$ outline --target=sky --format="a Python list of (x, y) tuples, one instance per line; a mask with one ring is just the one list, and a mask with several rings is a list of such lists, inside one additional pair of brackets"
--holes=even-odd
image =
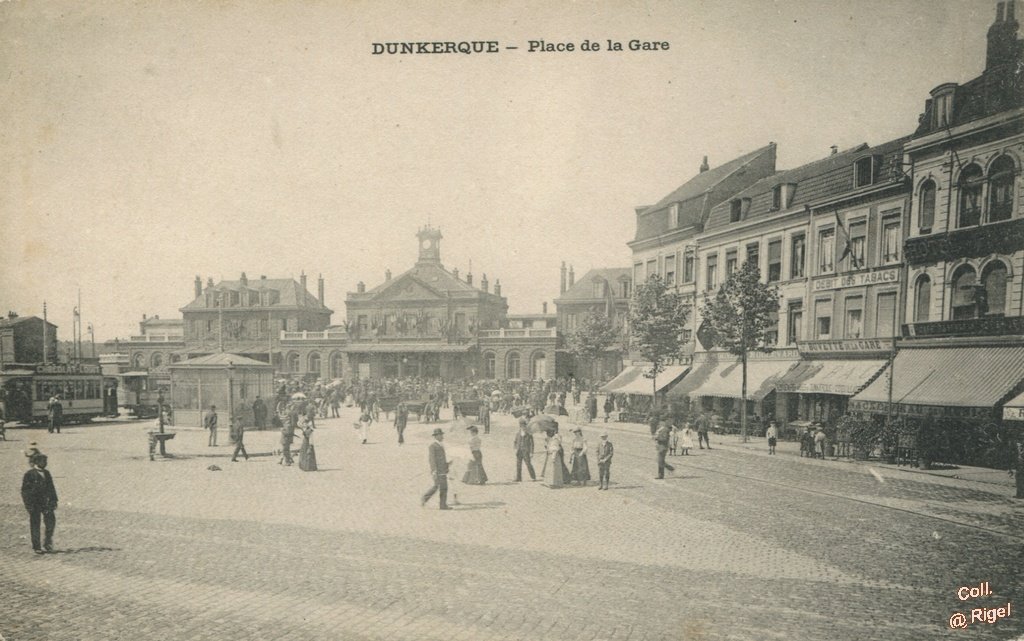
[[(571, 263), (578, 278), (592, 267), (629, 266), (636, 206), (653, 204), (697, 173), (703, 155), (714, 166), (775, 141), (781, 170), (828, 155), (829, 147), (881, 142), (911, 133), (932, 87), (978, 76), (984, 65), (986, 30), (995, 17), (995, 0), (778, 0), (531, 2), (189, 1), (139, 2), (12, 0), (0, 3), (0, 310), (41, 316), (44, 301), (62, 339), (70, 338), (73, 308), (81, 291), (83, 324), (93, 323), (97, 341), (136, 334), (143, 314), (172, 318), (192, 299), (194, 278), (291, 277), (323, 275), (334, 323), (344, 320), (344, 296), (363, 280), (369, 288), (413, 266), (417, 228), (429, 223), (441, 229), (444, 266), (500, 281), (512, 313), (536, 313), (558, 295), (560, 263)], [(373, 42), (498, 40), (497, 54), (373, 55)], [(529, 40), (575, 44), (573, 52), (528, 52)], [(666, 51), (628, 51), (633, 40), (670, 43)], [(583, 40), (602, 43), (602, 51), (580, 51)], [(623, 43), (624, 52), (606, 51), (608, 39)]]

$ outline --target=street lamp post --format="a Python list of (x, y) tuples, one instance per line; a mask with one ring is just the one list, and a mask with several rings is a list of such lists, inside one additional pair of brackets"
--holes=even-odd
[(227, 368), (228, 396), (228, 415), (229, 439), (233, 442), (235, 433), (234, 424), (235, 418), (233, 385), (235, 368), (232, 362), (229, 360)]

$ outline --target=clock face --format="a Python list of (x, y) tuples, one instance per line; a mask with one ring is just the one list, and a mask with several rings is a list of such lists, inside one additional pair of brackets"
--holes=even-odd
[(428, 239), (423, 239), (421, 243), (422, 249), (426, 249), (430, 248), (431, 244), (432, 244), (430, 240)]

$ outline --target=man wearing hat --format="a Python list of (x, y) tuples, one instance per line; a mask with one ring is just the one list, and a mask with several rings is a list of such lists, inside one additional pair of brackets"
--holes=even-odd
[(215, 405), (211, 405), (209, 410), (206, 413), (203, 420), (204, 428), (209, 431), (208, 446), (213, 447), (217, 445), (217, 434), (218, 418)]
[(765, 436), (766, 436), (770, 455), (774, 455), (777, 443), (778, 433), (777, 425), (776, 421), (771, 421), (766, 431)]
[(435, 428), (432, 433), (435, 441), (429, 445), (428, 456), (433, 481), (433, 485), (427, 490), (421, 498), (421, 505), (424, 506), (431, 499), (435, 492), (439, 493), (441, 511), (453, 509), (447, 505), (447, 477), (449, 466), (443, 445), (444, 431), (439, 428)]
[(522, 468), (524, 461), (532, 481), (536, 481), (536, 476), (531, 459), (534, 449), (534, 442), (533, 437), (527, 428), (527, 420), (524, 416), (519, 419), (519, 430), (515, 438), (514, 445), (517, 460), (516, 469), (516, 482), (522, 482)]
[[(32, 468), (24, 474), (21, 492), (24, 505), (29, 514), (30, 522), (30, 532), (32, 546), (36, 554), (52, 551), (52, 538), (56, 522), (54, 511), (57, 507), (58, 499), (51, 474), (47, 469), (47, 458), (45, 454), (37, 453), (31, 457)], [(40, 535), (40, 520), (45, 529), (42, 541)]]
[(669, 449), (670, 429), (667, 422), (661, 421), (653, 437), (656, 444), (658, 468), (658, 475), (655, 480), (664, 479), (665, 469), (673, 473), (676, 469), (665, 461), (666, 455)]
[(597, 459), (599, 471), (599, 490), (607, 490), (610, 478), (610, 468), (614, 451), (613, 445), (608, 439), (608, 434), (606, 431), (601, 434), (599, 443), (597, 449)]

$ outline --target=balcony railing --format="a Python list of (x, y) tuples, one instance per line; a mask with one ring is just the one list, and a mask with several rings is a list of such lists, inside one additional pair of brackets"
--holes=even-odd
[(909, 338), (940, 337), (999, 336), (1024, 335), (1024, 317), (1010, 317), (993, 316), (971, 319), (922, 322), (903, 325), (903, 336)]
[(184, 338), (183, 335), (170, 335), (163, 334), (159, 335), (152, 335), (130, 336), (130, 342), (144, 342), (148, 343), (153, 342), (183, 342)]
[(338, 340), (345, 340), (349, 337), (344, 330), (324, 330), (320, 331), (282, 331), (280, 335), (280, 340), (285, 341), (315, 341)]
[(518, 329), (502, 328), (494, 330), (482, 330), (478, 333), (480, 338), (553, 338), (557, 336), (557, 328), (526, 328)]

